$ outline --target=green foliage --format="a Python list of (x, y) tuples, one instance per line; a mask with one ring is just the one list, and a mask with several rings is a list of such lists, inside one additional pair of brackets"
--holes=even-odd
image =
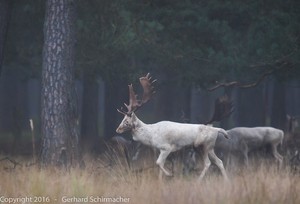
[[(137, 42), (138, 49), (128, 50), (133, 56), (137, 56), (137, 60), (141, 60), (147, 56), (148, 60), (157, 65), (160, 72), (171, 72), (178, 76), (177, 81), (182, 84), (189, 85), (207, 86), (221, 80), (229, 80), (233, 78), (239, 80), (252, 81), (262, 74), (270, 69), (281, 69), (293, 74), (298, 63), (296, 56), (300, 54), (297, 49), (299, 43), (298, 39), (299, 33), (299, 15), (296, 8), (300, 6), (294, 1), (285, 2), (281, 1), (269, 2), (265, 5), (256, 1), (225, 1), (215, 0), (208, 3), (193, 1), (177, 1), (160, 3), (154, 0), (149, 4), (139, 4), (129, 5), (126, 9), (140, 10), (140, 12), (132, 12), (133, 18), (136, 22)], [(288, 59), (289, 67), (277, 67), (276, 62), (293, 52)]]
[[(206, 1), (154, 0), (147, 1), (91, 0), (87, 1), (81, 0), (78, 2), (77, 37), (77, 56), (76, 67), (78, 76), (84, 74), (94, 77), (99, 75), (108, 82), (115, 80), (128, 80), (148, 71), (160, 73), (171, 73), (177, 76), (174, 81), (187, 86), (209, 86), (218, 81), (228, 81), (232, 80), (247, 81), (252, 81), (265, 72), (271, 69), (278, 69), (276, 76), (282, 79), (287, 79), (300, 76), (298, 67), (300, 57), (298, 52), (300, 28), (300, 3), (295, 0), (283, 1), (285, 0), (263, 1), (249, 0), (243, 1), (231, 0), (227, 1), (217, 0)], [(21, 74), (25, 76), (38, 76), (40, 72), (43, 33), (42, 32), (44, 9), (44, 1), (28, 1), (24, 2), (15, 2), (13, 15), (8, 38), (9, 45), (6, 51), (6, 64), (13, 66), (21, 64), (23, 68)], [(278, 65), (278, 61), (286, 62)]]

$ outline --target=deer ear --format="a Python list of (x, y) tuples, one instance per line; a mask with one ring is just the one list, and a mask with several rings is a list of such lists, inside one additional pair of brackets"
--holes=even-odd
[(136, 116), (133, 111), (130, 116), (134, 122), (136, 120)]

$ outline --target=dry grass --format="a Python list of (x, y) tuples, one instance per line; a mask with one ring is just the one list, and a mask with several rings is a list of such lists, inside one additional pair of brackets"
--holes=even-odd
[(102, 160), (86, 159), (87, 169), (73, 169), (69, 171), (65, 171), (57, 169), (39, 169), (35, 166), (29, 167), (22, 167), (18, 165), (15, 169), (11, 170), (4, 169), (9, 164), (6, 162), (0, 162), (0, 198), (15, 198), (39, 196), (51, 199), (50, 203), (64, 203), (62, 199), (64, 196), (80, 198), (81, 197), (118, 197), (129, 198), (129, 203), (199, 203), (203, 204), (226, 203), (230, 204), (241, 203), (245, 204), (270, 203), (300, 203), (300, 178), (299, 174), (292, 174), (286, 169), (280, 171), (273, 167), (261, 166), (248, 170), (244, 170), (234, 174), (230, 174), (230, 181), (226, 182), (216, 173), (210, 173), (203, 181), (197, 181), (195, 176), (185, 177), (179, 176), (160, 182), (157, 177), (157, 169), (153, 168), (139, 173), (135, 173), (131, 172), (126, 168), (118, 164), (118, 160), (112, 167)]

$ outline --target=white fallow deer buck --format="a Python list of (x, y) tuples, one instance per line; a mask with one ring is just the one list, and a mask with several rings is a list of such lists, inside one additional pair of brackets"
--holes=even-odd
[(163, 121), (152, 124), (146, 124), (139, 119), (135, 114), (138, 109), (150, 99), (154, 92), (154, 89), (152, 85), (155, 80), (151, 81), (149, 73), (146, 76), (139, 79), (144, 91), (141, 100), (138, 100), (132, 85), (129, 85), (129, 104), (124, 104), (128, 111), (126, 112), (122, 109), (117, 111), (124, 115), (124, 117), (118, 128), (115, 131), (120, 134), (130, 130), (134, 140), (155, 148), (159, 150), (160, 153), (156, 163), (160, 168), (160, 180), (162, 177), (162, 172), (168, 176), (173, 176), (164, 166), (166, 159), (171, 152), (177, 151), (186, 146), (203, 147), (204, 161), (205, 165), (200, 175), (199, 179), (202, 179), (211, 164), (211, 161), (217, 165), (225, 179), (227, 179), (227, 175), (223, 163), (216, 155), (214, 151), (215, 142), (219, 133), (223, 134), (226, 138), (228, 136), (226, 131), (220, 128), (217, 128), (200, 124), (191, 124)]

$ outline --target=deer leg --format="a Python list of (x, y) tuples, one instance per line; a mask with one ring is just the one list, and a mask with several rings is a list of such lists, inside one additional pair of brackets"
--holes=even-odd
[(226, 161), (226, 166), (227, 168), (231, 166), (232, 164), (233, 166), (233, 157), (232, 159), (233, 155), (231, 152), (230, 150), (230, 152), (226, 154), (225, 163)]
[(272, 153), (275, 158), (276, 159), (277, 159), (279, 163), (279, 167), (281, 168), (282, 166), (283, 158), (284, 157), (280, 155), (277, 150), (277, 145), (274, 145), (273, 143), (272, 148)]
[(184, 163), (183, 174), (186, 175), (187, 175), (195, 168), (196, 164), (196, 157), (195, 152), (196, 154), (195, 150), (191, 148), (192, 149), (189, 149), (187, 153), (184, 157)]
[(138, 143), (135, 149), (135, 153), (132, 157), (133, 162), (134, 161), (137, 160), (141, 150), (141, 147), (142, 143), (138, 142)]
[(248, 166), (249, 168), (249, 162), (248, 155), (248, 151), (245, 150), (243, 153), (244, 155), (244, 159), (246, 160), (244, 160), (247, 168)]
[(228, 179), (227, 174), (224, 167), (222, 160), (218, 158), (214, 151), (214, 149), (212, 149), (209, 151), (209, 155), (213, 163), (217, 165), (221, 172), (223, 176), (227, 181)]
[(247, 168), (249, 166), (248, 153), (248, 146), (246, 144), (242, 144), (241, 146), (242, 150), (242, 152), (244, 159), (243, 157), (244, 161), (244, 162)]
[(206, 172), (210, 166), (211, 164), (211, 162), (208, 156), (208, 152), (207, 149), (204, 148), (203, 159), (204, 157), (204, 167), (199, 177), (199, 180), (202, 180)]
[(156, 162), (156, 163), (160, 168), (160, 179), (162, 176), (161, 170), (162, 171), (166, 174), (164, 175), (171, 176), (173, 175), (167, 171), (164, 167), (164, 164), (168, 155), (172, 152), (168, 150), (160, 150), (160, 154)]

